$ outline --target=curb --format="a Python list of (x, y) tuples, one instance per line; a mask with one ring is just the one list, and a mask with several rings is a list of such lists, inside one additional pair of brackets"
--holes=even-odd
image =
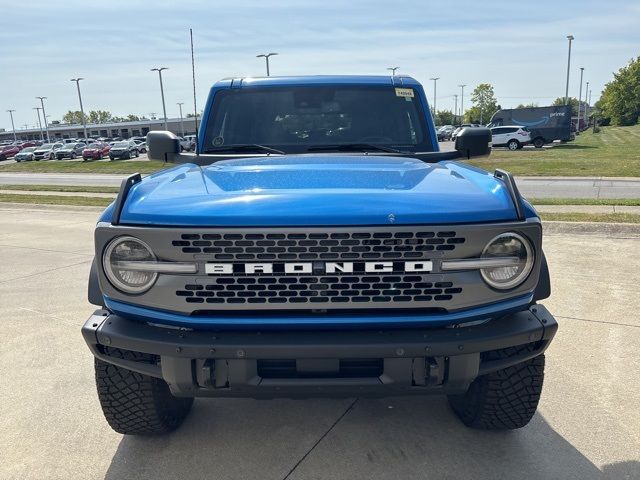
[(550, 221), (542, 221), (544, 235), (559, 235), (563, 234), (584, 235), (603, 235), (609, 237), (619, 237), (640, 238), (640, 224), (588, 222), (572, 222)]

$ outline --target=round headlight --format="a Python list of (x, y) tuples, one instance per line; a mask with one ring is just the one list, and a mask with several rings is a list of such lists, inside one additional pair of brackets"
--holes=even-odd
[(508, 289), (516, 287), (526, 279), (531, 271), (534, 263), (534, 254), (531, 246), (528, 240), (521, 236), (515, 233), (503, 233), (490, 241), (485, 248), (482, 254), (482, 258), (502, 258), (507, 257), (513, 261), (507, 266), (494, 267), (481, 269), (481, 273), (484, 280), (491, 286), (498, 289)]
[(156, 258), (149, 246), (140, 240), (129, 236), (115, 238), (109, 243), (104, 252), (103, 259), (104, 270), (107, 277), (114, 287), (126, 293), (141, 293), (151, 288), (157, 277), (157, 272), (152, 272), (135, 269), (135, 262), (144, 262), (155, 261)]

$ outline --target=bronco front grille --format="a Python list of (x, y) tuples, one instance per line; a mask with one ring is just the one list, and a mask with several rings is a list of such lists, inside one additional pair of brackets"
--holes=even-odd
[(465, 238), (454, 231), (419, 231), (350, 232), (346, 231), (329, 233), (212, 233), (202, 234), (194, 233), (182, 234), (179, 238), (172, 241), (172, 246), (180, 248), (183, 253), (200, 254), (209, 254), (211, 259), (230, 261), (269, 260), (354, 260), (377, 259), (417, 259), (428, 258), (430, 252), (455, 250), (456, 246), (465, 242)]
[(235, 276), (223, 276), (207, 279), (206, 283), (188, 283), (174, 293), (188, 303), (202, 304), (331, 304), (335, 307), (342, 304), (391, 303), (406, 304), (410, 302), (432, 302), (436, 307), (438, 302), (449, 301), (462, 292), (462, 288), (457, 287), (451, 282), (437, 282), (429, 281), (429, 275), (401, 274), (352, 274), (337, 276), (290, 276), (278, 275), (259, 277)]

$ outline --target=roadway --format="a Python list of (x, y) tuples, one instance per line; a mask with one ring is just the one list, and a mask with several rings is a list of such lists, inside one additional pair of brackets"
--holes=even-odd
[[(523, 195), (530, 198), (640, 198), (640, 178), (568, 177), (516, 177), (518, 187)], [(86, 186), (119, 186), (122, 179), (127, 175), (102, 174), (56, 173), (8, 173), (0, 172), (0, 185), (9, 184), (77, 185)]]
[(172, 435), (161, 437), (126, 437), (112, 431), (103, 418), (95, 391), (92, 357), (80, 334), (80, 326), (94, 309), (86, 301), (86, 284), (93, 253), (93, 230), (99, 209), (20, 207), (0, 205), (0, 346), (0, 478), (93, 479), (241, 479), (245, 480), (342, 479), (360, 480), (441, 478), (606, 479), (640, 479), (640, 355), (639, 283), (640, 269), (640, 234), (598, 231), (588, 235), (547, 227), (545, 248), (552, 276), (553, 297), (543, 302), (556, 316), (561, 327), (547, 353), (545, 385), (538, 412), (528, 427), (512, 432), (486, 432), (467, 429), (453, 415), (442, 396), (380, 399), (304, 400), (198, 399), (186, 423)]

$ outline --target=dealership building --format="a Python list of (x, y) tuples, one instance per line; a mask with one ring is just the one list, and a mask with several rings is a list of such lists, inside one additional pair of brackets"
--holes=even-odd
[[(94, 138), (103, 137), (113, 138), (117, 137), (128, 138), (138, 136), (145, 136), (149, 131), (158, 130), (165, 130), (163, 119), (144, 119), (138, 121), (91, 124), (86, 124), (87, 135)], [(60, 140), (67, 138), (84, 138), (84, 130), (82, 124), (55, 124), (48, 127), (50, 141)], [(193, 117), (181, 119), (177, 118), (167, 119), (167, 129), (181, 137), (184, 128), (184, 135), (195, 134), (195, 121)], [(46, 140), (47, 133), (43, 124), (43, 128), (15, 130), (15, 134), (18, 140)], [(13, 140), (14, 134), (12, 130), (0, 131), (0, 140)]]

